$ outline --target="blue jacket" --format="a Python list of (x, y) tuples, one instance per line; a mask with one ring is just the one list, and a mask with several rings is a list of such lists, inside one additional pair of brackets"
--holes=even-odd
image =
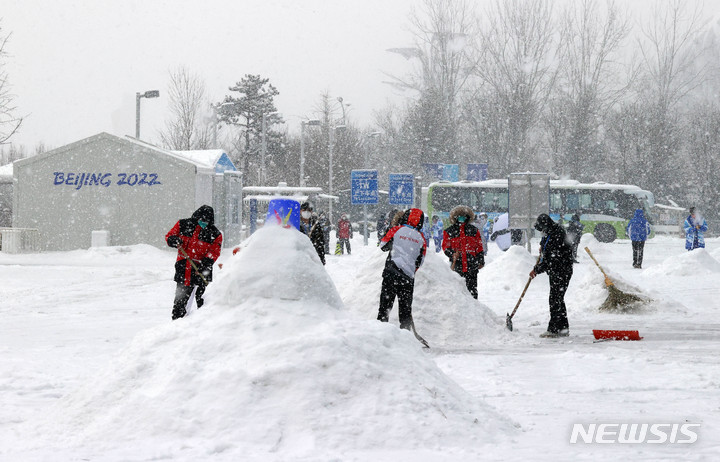
[(633, 216), (626, 227), (626, 234), (630, 237), (631, 241), (645, 241), (648, 237), (651, 231), (650, 225), (645, 217), (642, 209), (636, 209)]
[(704, 233), (708, 230), (708, 226), (704, 218), (699, 218), (697, 217), (693, 219), (692, 215), (689, 215), (684, 222), (684, 227), (686, 235), (686, 243), (685, 248), (688, 250), (692, 250), (696, 248), (705, 248)]

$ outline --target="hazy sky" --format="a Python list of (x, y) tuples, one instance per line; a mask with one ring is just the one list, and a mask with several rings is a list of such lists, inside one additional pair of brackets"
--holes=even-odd
[[(384, 72), (400, 75), (410, 66), (402, 57), (385, 50), (412, 45), (409, 23), (410, 10), (422, 6), (419, 0), (2, 0), (1, 13), (3, 33), (13, 33), (5, 51), (11, 53), (6, 66), (19, 114), (26, 117), (21, 131), (11, 141), (25, 145), (31, 153), (39, 141), (54, 148), (104, 131), (118, 135), (135, 135), (135, 93), (158, 89), (162, 97), (142, 100), (142, 139), (157, 142), (167, 114), (167, 88), (169, 71), (183, 65), (203, 78), (211, 101), (220, 101), (243, 76), (250, 73), (269, 78), (280, 92), (275, 102), (291, 131), (298, 131), (300, 117), (312, 116), (323, 92), (334, 98), (342, 96), (349, 105), (348, 119), (361, 124), (372, 123), (372, 111), (383, 107), (388, 99), (400, 100), (397, 90), (382, 82), (388, 79)], [(618, 0), (619, 6), (631, 8), (636, 16), (654, 11), (661, 0)], [(703, 9), (708, 19), (720, 13), (720, 0), (707, 0)]]
[(417, 0), (88, 0), (3, 0), (0, 10), (3, 33), (13, 33), (5, 51), (11, 53), (6, 66), (19, 114), (26, 117), (21, 131), (11, 142), (25, 145), (31, 152), (39, 141), (53, 148), (105, 131), (115, 135), (135, 135), (135, 92), (160, 89), (160, 99), (142, 99), (141, 138), (156, 142), (167, 113), (167, 87), (169, 70), (184, 65), (204, 79), (211, 101), (218, 101), (231, 92), (226, 89), (249, 73), (268, 77), (280, 92), (275, 104), (288, 122), (289, 129), (296, 131), (301, 116), (311, 116), (325, 91), (350, 103), (348, 117), (357, 122), (370, 123), (372, 110), (379, 108), (397, 92), (381, 81), (388, 80), (382, 71), (401, 72), (406, 65), (403, 58), (385, 49), (411, 45), (407, 22), (412, 5), (419, 5)]

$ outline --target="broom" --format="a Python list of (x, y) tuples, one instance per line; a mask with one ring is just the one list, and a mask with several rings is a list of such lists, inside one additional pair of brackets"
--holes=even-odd
[(610, 311), (627, 310), (631, 308), (633, 304), (645, 301), (636, 295), (635, 295), (624, 292), (615, 286), (593, 255), (587, 246), (585, 250), (600, 270), (604, 276), (606, 288), (608, 289), (608, 297), (600, 307), (599, 311)]

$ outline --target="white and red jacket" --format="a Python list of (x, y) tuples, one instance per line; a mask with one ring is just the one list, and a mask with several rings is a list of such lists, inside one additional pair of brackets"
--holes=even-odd
[(405, 214), (402, 221), (404, 224), (390, 228), (382, 239), (380, 245), (380, 249), (391, 252), (386, 261), (386, 270), (395, 271), (396, 267), (407, 277), (414, 279), (414, 274), (421, 266), (425, 258), (427, 245), (424, 237), (417, 227), (422, 225), (424, 215), (422, 211), (418, 209), (410, 209)]

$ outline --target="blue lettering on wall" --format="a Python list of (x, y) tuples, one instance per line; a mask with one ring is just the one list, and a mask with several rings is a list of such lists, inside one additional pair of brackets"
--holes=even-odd
[(57, 186), (64, 185), (74, 187), (75, 190), (79, 190), (85, 186), (100, 186), (109, 187), (113, 182), (113, 178), (117, 178), (115, 185), (120, 186), (139, 187), (161, 185), (158, 174), (141, 172), (137, 173), (120, 173), (114, 174), (110, 173), (68, 172), (53, 172), (54, 175), (53, 184)]

